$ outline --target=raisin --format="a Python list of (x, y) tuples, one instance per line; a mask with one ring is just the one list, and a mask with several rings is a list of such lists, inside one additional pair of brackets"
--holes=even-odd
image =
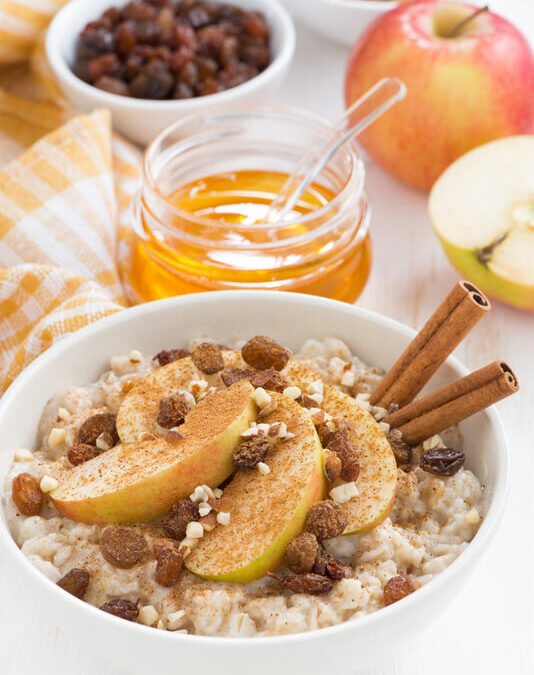
[(340, 505), (332, 500), (324, 500), (314, 505), (307, 514), (305, 530), (312, 533), (320, 540), (329, 539), (337, 536), (341, 534), (345, 528), (347, 523), (345, 515)]
[(410, 446), (402, 440), (402, 433), (395, 429), (393, 429), (386, 435), (389, 442), (396, 460), (397, 466), (403, 466), (410, 463), (412, 451)]
[(67, 457), (70, 463), (74, 466), (81, 464), (99, 455), (102, 451), (95, 446), (79, 443), (70, 448), (67, 453)]
[(153, 358), (158, 361), (159, 365), (162, 366), (166, 365), (170, 363), (190, 356), (190, 352), (184, 349), (173, 349), (169, 350), (162, 350)]
[(290, 351), (280, 345), (271, 338), (263, 336), (256, 336), (252, 338), (242, 347), (241, 352), (244, 360), (255, 369), (260, 370), (266, 370), (273, 367), (276, 371), (282, 370), (286, 365), (291, 355)]
[(327, 445), (327, 449), (337, 454), (341, 460), (342, 465), (341, 478), (346, 481), (355, 481), (359, 475), (360, 469), (358, 453), (350, 439), (348, 427), (343, 425), (339, 430), (335, 432), (332, 438)]
[(245, 379), (250, 379), (254, 375), (254, 371), (249, 369), (235, 368), (227, 368), (221, 372), (221, 379), (227, 387), (236, 382)]
[(319, 551), (319, 545), (316, 537), (311, 533), (305, 532), (291, 541), (287, 548), (285, 556), (285, 561), (288, 567), (294, 572), (298, 574), (311, 572), (316, 558)]
[(326, 574), (330, 579), (335, 580), (339, 580), (345, 578), (345, 570), (342, 564), (335, 557), (328, 553), (326, 553)]
[(318, 595), (328, 593), (332, 588), (332, 581), (330, 578), (313, 573), (301, 574), (284, 576), (280, 576), (269, 573), (269, 576), (276, 579), (282, 587), (294, 593), (304, 593), (312, 595)]
[(156, 582), (165, 587), (175, 586), (181, 576), (183, 560), (182, 556), (176, 549), (167, 547), (161, 549), (157, 559), (155, 576)]
[(183, 395), (177, 393), (165, 398), (160, 401), (157, 418), (157, 422), (161, 427), (169, 429), (181, 425), (185, 420), (186, 416), (189, 411), (189, 406)]
[(332, 483), (338, 479), (341, 475), (343, 466), (342, 461), (338, 454), (328, 449), (324, 450), (324, 468), (326, 476), (328, 481)]
[(177, 100), (182, 100), (192, 98), (194, 94), (193, 90), (189, 86), (182, 82), (178, 82), (175, 87), (173, 95), (173, 98)]
[(170, 539), (162, 538), (157, 538), (152, 541), (152, 548), (154, 555), (157, 560), (163, 550), (171, 548), (174, 549), (174, 544)]
[(130, 568), (142, 562), (146, 557), (148, 553), (148, 548), (144, 537), (133, 529), (119, 526), (110, 526), (104, 530), (101, 538), (100, 545), (101, 552), (104, 558), (110, 563), (116, 567), (125, 569)]
[(163, 521), (163, 528), (166, 534), (173, 539), (180, 540), (185, 537), (187, 525), (191, 522), (198, 521), (200, 517), (198, 505), (188, 499), (182, 499), (177, 502)]
[(309, 409), (318, 407), (318, 404), (316, 400), (309, 395), (307, 394), (302, 394), (302, 395), (298, 400), (300, 404), (304, 407)]
[(465, 456), (463, 452), (450, 448), (435, 448), (424, 451), (420, 463), (421, 468), (426, 471), (441, 476), (451, 476), (457, 473), (462, 467), (465, 461)]
[(252, 436), (239, 444), (233, 454), (233, 464), (236, 469), (242, 471), (256, 467), (258, 463), (263, 461), (267, 455), (269, 448), (269, 443), (266, 438), (259, 436)]
[(29, 473), (20, 473), (13, 479), (12, 486), (12, 498), (20, 513), (27, 516), (34, 516), (39, 514), (42, 508), (43, 502), (43, 495), (38, 480)]
[(411, 580), (404, 576), (399, 575), (389, 579), (383, 589), (384, 599), (386, 606), (394, 603), (398, 601), (412, 593), (416, 590)]
[(266, 40), (269, 38), (269, 28), (260, 13), (256, 12), (250, 12), (243, 21), (243, 28), (254, 37)]
[(95, 87), (112, 94), (123, 96), (128, 96), (128, 88), (126, 84), (121, 80), (115, 77), (111, 77), (106, 75), (101, 77), (94, 82)]
[(83, 423), (78, 432), (78, 443), (94, 446), (99, 435), (106, 432), (111, 434), (113, 441), (113, 445), (118, 444), (119, 438), (116, 428), (116, 416), (111, 413), (99, 413), (90, 417)]
[(192, 353), (192, 359), (196, 367), (202, 372), (206, 374), (213, 374), (224, 369), (224, 360), (219, 345), (212, 343), (202, 343), (195, 348)]
[(94, 82), (105, 75), (115, 77), (120, 71), (120, 63), (116, 55), (112, 53), (104, 54), (90, 61), (89, 71), (91, 79)]
[(269, 368), (258, 372), (253, 375), (250, 380), (254, 387), (262, 387), (268, 390), (275, 391), (281, 393), (288, 386), (288, 382), (278, 371), (273, 368)]
[(90, 575), (86, 570), (79, 568), (73, 568), (60, 579), (57, 583), (58, 586), (72, 595), (80, 599), (85, 595), (90, 581)]
[(101, 610), (129, 621), (136, 621), (138, 617), (139, 611), (136, 604), (126, 599), (113, 599), (100, 606)]

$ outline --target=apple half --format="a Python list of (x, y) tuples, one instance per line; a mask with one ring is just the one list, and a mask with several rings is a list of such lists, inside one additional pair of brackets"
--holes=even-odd
[(228, 390), (215, 392), (202, 399), (190, 412), (180, 430), (184, 438), (176, 443), (169, 443), (162, 439), (145, 440), (118, 446), (84, 463), (62, 472), (59, 477), (60, 486), (50, 494), (56, 507), (63, 515), (76, 521), (99, 524), (147, 521), (165, 515), (178, 499), (186, 497), (200, 484), (216, 487), (233, 473), (232, 455), (240, 439), (240, 435), (256, 417), (257, 408), (253, 396), (254, 389), (247, 380), (234, 383)]
[[(363, 533), (372, 529), (385, 520), (391, 511), (395, 499), (397, 482), (397, 464), (389, 442), (372, 415), (356, 402), (353, 398), (333, 387), (325, 386), (323, 401), (321, 407), (334, 418), (349, 422), (352, 426), (351, 436), (359, 452), (360, 472), (356, 482), (358, 493), (351, 501), (343, 505), (347, 519), (347, 526), (343, 534)], [(321, 376), (295, 361), (290, 361), (282, 373), (303, 391), (310, 384)]]
[(276, 409), (261, 420), (266, 423), (285, 422), (289, 431), (295, 434), (294, 438), (276, 441), (266, 460), (271, 470), (267, 476), (256, 470), (238, 472), (223, 492), (234, 503), (229, 526), (220, 526), (206, 534), (184, 563), (189, 571), (202, 578), (226, 582), (247, 583), (261, 577), (281, 565), (288, 543), (302, 531), (307, 514), (312, 505), (323, 498), (325, 487), (321, 444), (307, 411), (291, 399), (273, 391), (272, 396), (277, 405)]
[(461, 274), (477, 285), (490, 296), (523, 309), (534, 310), (534, 136), (514, 136), (486, 144), (469, 152), (452, 164), (442, 175), (432, 189), (429, 200), (429, 212), (435, 230), (451, 262)]

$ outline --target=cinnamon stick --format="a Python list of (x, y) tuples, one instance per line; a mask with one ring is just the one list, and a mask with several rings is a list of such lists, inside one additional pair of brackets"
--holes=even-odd
[(455, 286), (376, 388), (370, 399), (371, 404), (386, 408), (392, 403), (403, 406), (411, 402), (449, 355), (492, 306), (490, 302), (478, 288), (469, 282), (460, 280)]
[(497, 361), (481, 369), (417, 400), (387, 416), (384, 421), (402, 432), (403, 440), (410, 445), (414, 445), (484, 409), (519, 390), (518, 380), (510, 367), (505, 362)]

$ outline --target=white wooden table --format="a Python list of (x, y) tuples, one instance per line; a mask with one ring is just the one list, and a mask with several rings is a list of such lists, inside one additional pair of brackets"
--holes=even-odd
[[(534, 673), (534, 526), (534, 422), (534, 317), (497, 303), (492, 312), (458, 350), (458, 355), (472, 370), (496, 359), (508, 360), (520, 378), (521, 394), (499, 405), (508, 433), (512, 454), (512, 485), (504, 520), (485, 559), (464, 594), (422, 635), (412, 642), (387, 665), (369, 671), (369, 675), (457, 675), (477, 673), (488, 675), (525, 675)], [(426, 210), (426, 196), (403, 186), (369, 162), (367, 166), (368, 191), (373, 209), (372, 230), (374, 245), (374, 260), (370, 281), (358, 304), (380, 312), (419, 328), (458, 277), (448, 262), (432, 232)], [(10, 675), (119, 675), (117, 670), (79, 653), (61, 626), (43, 623), (41, 612), (34, 617), (32, 596), (17, 581), (8, 575), (0, 559), (0, 672)], [(342, 110), (342, 82), (347, 50), (325, 41), (299, 27), (297, 56), (291, 75), (278, 98), (283, 102), (306, 107), (334, 119)], [(534, 0), (493, 0), (491, 8), (509, 17), (534, 41)]]

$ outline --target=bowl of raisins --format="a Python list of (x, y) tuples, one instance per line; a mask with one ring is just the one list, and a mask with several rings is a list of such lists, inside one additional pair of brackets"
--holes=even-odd
[(205, 111), (219, 105), (250, 100), (265, 100), (282, 81), (291, 61), (295, 47), (295, 32), (291, 18), (277, 0), (234, 0), (235, 4), (202, 0), (72, 0), (54, 17), (46, 37), (46, 51), (51, 68), (63, 93), (76, 108), (85, 111), (103, 107), (111, 110), (114, 129), (141, 145), (150, 142), (162, 129), (183, 115)]

